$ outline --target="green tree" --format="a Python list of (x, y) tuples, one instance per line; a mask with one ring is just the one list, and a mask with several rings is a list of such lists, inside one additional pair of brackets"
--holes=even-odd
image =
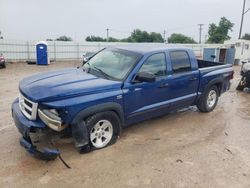
[[(140, 29), (135, 29), (128, 38), (120, 39), (115, 38), (111, 37), (109, 37), (108, 42), (131, 42), (129, 43), (135, 42), (139, 42), (137, 43), (144, 42), (156, 42), (161, 43), (159, 42), (164, 42), (164, 39), (162, 37), (160, 33), (153, 32), (149, 33), (146, 31), (138, 30)], [(106, 42), (107, 40), (101, 37), (97, 36), (90, 35), (92, 36), (87, 36), (85, 40), (91, 42)]]
[[(148, 33), (147, 31), (143, 31), (139, 29), (135, 29), (131, 34), (131, 36), (127, 38), (127, 43), (128, 42), (139, 42), (137, 43), (144, 42), (164, 42), (164, 40), (161, 35), (162, 34), (154, 32)], [(122, 40), (125, 41), (126, 41), (126, 40)]]
[(98, 36), (90, 35), (92, 36), (87, 36), (85, 40), (89, 42), (104, 42), (107, 40), (103, 38)]
[(70, 37), (65, 36), (61, 36), (55, 40), (60, 41), (72, 41), (72, 38)]
[(121, 40), (111, 37), (109, 37), (108, 42), (119, 42)]
[(177, 33), (173, 33), (168, 39), (168, 43), (179, 43), (192, 44), (197, 43), (195, 40), (190, 37), (186, 36), (182, 34)]
[(2, 32), (0, 30), (0, 39), (3, 39)]
[(150, 37), (152, 41), (150, 42), (155, 42), (160, 43), (164, 42), (164, 40), (161, 34), (160, 33), (152, 32), (150, 33)]
[(231, 37), (228, 35), (229, 31), (233, 31), (232, 29), (234, 25), (234, 23), (233, 23), (226, 18), (224, 17), (222, 17), (218, 25), (218, 27), (216, 24), (212, 23), (209, 25), (208, 36), (209, 34), (208, 43), (222, 43), (226, 40), (229, 40)]
[(250, 33), (246, 33), (242, 38), (242, 39), (246, 40), (250, 40)]

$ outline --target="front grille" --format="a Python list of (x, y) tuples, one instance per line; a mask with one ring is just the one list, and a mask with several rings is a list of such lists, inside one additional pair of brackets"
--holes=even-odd
[(27, 118), (31, 120), (35, 120), (37, 115), (37, 108), (38, 104), (31, 101), (26, 98), (21, 94), (19, 96), (19, 105), (22, 112)]

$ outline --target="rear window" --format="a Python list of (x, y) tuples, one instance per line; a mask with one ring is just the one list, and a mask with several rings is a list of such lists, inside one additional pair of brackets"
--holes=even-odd
[(186, 51), (172, 51), (174, 52), (170, 52), (170, 56), (172, 65), (173, 73), (179, 73), (184, 72), (191, 71), (191, 64), (189, 56)]

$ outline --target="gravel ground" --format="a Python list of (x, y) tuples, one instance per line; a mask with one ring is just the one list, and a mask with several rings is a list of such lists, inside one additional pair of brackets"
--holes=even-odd
[(41, 161), (33, 158), (19, 145), (19, 134), (11, 118), (11, 104), (18, 95), (18, 83), (22, 78), (36, 73), (68, 67), (73, 67), (75, 63), (56, 62), (46, 67), (19, 63), (7, 64), (7, 69), (0, 69), (0, 135), (1, 139), (0, 146), (0, 187), (108, 187), (154, 187), (158, 188), (165, 187), (230, 187), (234, 188), (241, 187), (250, 187), (250, 93), (235, 92), (235, 87), (239, 80), (239, 67), (235, 67), (235, 77), (230, 91), (221, 96), (217, 107), (213, 112), (206, 114), (201, 113), (194, 107), (182, 110), (174, 113), (137, 124), (125, 129), (120, 139), (113, 145), (104, 149), (85, 154), (80, 154), (75, 150), (73, 142), (69, 140), (56, 143), (62, 154), (63, 159), (72, 167), (68, 170), (59, 159), (48, 162)]

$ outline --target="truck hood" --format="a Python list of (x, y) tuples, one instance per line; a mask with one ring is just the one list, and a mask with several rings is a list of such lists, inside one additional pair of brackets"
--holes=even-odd
[(70, 68), (66, 69), (44, 73), (42, 73), (29, 77), (25, 78), (20, 81), (19, 88), (20, 92), (26, 97), (31, 100), (35, 102), (41, 102), (46, 101), (57, 100), (69, 97), (84, 95), (95, 93), (112, 90), (119, 89), (121, 88), (122, 82), (115, 81), (109, 80), (104, 79), (85, 72), (80, 68)]

